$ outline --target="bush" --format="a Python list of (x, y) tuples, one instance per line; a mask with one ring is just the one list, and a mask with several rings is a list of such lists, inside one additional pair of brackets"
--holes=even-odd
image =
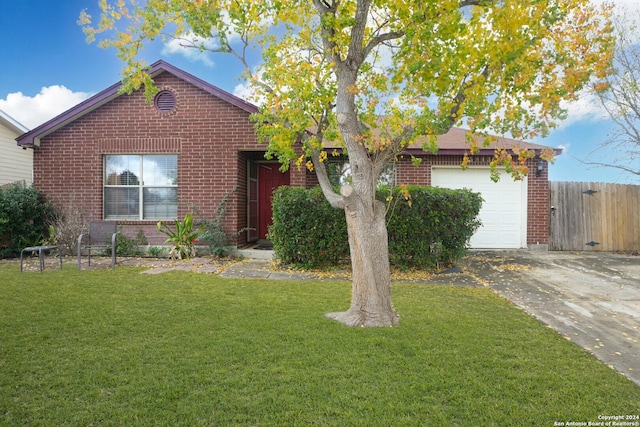
[(279, 188), (274, 192), (272, 204), (273, 212), (273, 225), (269, 228), (268, 239), (273, 243), (275, 255), (283, 262), (287, 264), (298, 265), (304, 268), (336, 264), (348, 258), (349, 250), (346, 224), (344, 211), (332, 208), (326, 200), (319, 186), (309, 190), (299, 187), (288, 187), (284, 186)]
[(15, 256), (25, 247), (39, 245), (43, 240), (48, 239), (49, 227), (56, 211), (39, 190), (32, 186), (26, 186), (18, 184), (14, 184), (8, 187), (0, 189), (0, 257)]
[[(119, 231), (117, 235), (117, 243), (116, 252), (117, 256), (140, 256), (144, 253), (141, 247), (147, 245), (147, 240), (142, 230), (139, 230), (134, 238), (131, 238), (125, 235), (123, 231), (123, 227), (120, 227)], [(112, 251), (108, 249), (108, 254)]]
[(58, 246), (62, 254), (70, 254), (72, 255), (77, 253), (77, 241), (80, 234), (86, 232), (86, 227), (84, 219), (84, 212), (82, 208), (82, 203), (81, 198), (72, 194), (69, 202), (56, 208), (52, 223), (54, 234), (53, 239)]
[[(430, 268), (450, 265), (464, 255), (467, 242), (481, 224), (477, 218), (482, 200), (479, 194), (466, 190), (455, 190), (411, 185), (408, 189), (411, 198), (405, 199), (403, 189), (394, 188), (389, 198), (389, 192), (379, 191), (378, 198), (389, 201), (388, 224), (390, 263), (401, 268), (421, 267)], [(336, 264), (347, 259), (349, 255), (348, 239), (344, 211), (332, 208), (325, 199), (319, 187), (308, 190), (297, 187), (280, 187), (273, 195), (273, 224), (269, 230), (268, 237), (273, 244), (275, 254), (282, 262), (307, 268)]]
[(482, 202), (480, 195), (467, 190), (458, 190), (421, 186), (408, 186), (411, 204), (405, 199), (400, 189), (394, 189), (391, 203), (393, 208), (388, 215), (389, 250), (391, 264), (403, 268), (418, 267), (431, 268), (451, 265), (465, 255), (467, 242), (481, 224), (477, 218)]
[(147, 252), (149, 256), (156, 257), (160, 257), (162, 256), (164, 252), (164, 248), (155, 246), (152, 246), (148, 248)]

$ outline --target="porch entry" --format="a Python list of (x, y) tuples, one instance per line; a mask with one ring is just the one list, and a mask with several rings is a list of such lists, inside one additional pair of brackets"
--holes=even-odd
[(280, 171), (280, 163), (260, 163), (249, 161), (249, 180), (248, 203), (249, 207), (248, 211), (249, 227), (255, 229), (249, 232), (249, 241), (253, 241), (261, 239), (266, 239), (268, 228), (272, 223), (272, 208), (271, 201), (273, 193), (280, 186), (290, 184), (290, 175), (288, 170), (285, 172)]

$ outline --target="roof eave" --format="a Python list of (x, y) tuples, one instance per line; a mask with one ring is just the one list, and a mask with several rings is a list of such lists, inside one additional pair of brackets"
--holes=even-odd
[(110, 101), (114, 99), (120, 95), (119, 90), (121, 86), (119, 82), (78, 104), (70, 109), (22, 135), (16, 139), (19, 146), (28, 147), (39, 147), (41, 139), (54, 132), (73, 121), (91, 112)]
[(28, 128), (6, 113), (2, 110), (0, 110), (0, 123), (2, 123), (11, 130), (16, 133), (21, 134), (27, 132)]
[(238, 97), (215, 86), (199, 78), (176, 67), (162, 60), (159, 60), (150, 66), (150, 68), (148, 72), (150, 76), (154, 77), (165, 71), (170, 73), (183, 80), (231, 104), (251, 114), (257, 113), (259, 111), (258, 107)]
[[(411, 148), (403, 151), (403, 154), (413, 155), (415, 156), (419, 155), (422, 156), (429, 155), (433, 156), (442, 155), (459, 155), (470, 154), (470, 149), (454, 148), (447, 148), (439, 149), (436, 154), (429, 151), (423, 150), (419, 148)], [(493, 156), (495, 153), (495, 149), (489, 149), (485, 148), (480, 150), (473, 156)], [(552, 150), (556, 156), (562, 154), (562, 148), (553, 148)], [(533, 149), (537, 158), (542, 154), (542, 149)], [(507, 151), (514, 155), (513, 150), (509, 149)]]
[[(37, 127), (25, 133), (16, 139), (18, 145), (25, 147), (39, 147), (41, 139), (73, 121), (91, 112), (117, 97), (121, 95), (120, 90), (122, 86), (122, 82), (117, 82), (108, 88), (91, 97), (59, 115)], [(220, 89), (164, 61), (161, 60), (156, 62), (149, 67), (148, 73), (153, 77), (157, 76), (163, 72), (167, 72), (247, 112), (251, 114), (258, 112), (258, 107), (245, 101), (238, 97)]]

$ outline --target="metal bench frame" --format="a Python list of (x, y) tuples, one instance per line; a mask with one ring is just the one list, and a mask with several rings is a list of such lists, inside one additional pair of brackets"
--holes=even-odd
[(20, 259), (20, 271), (23, 272), (23, 260), (25, 252), (35, 253), (36, 252), (38, 253), (40, 273), (44, 270), (45, 266), (45, 260), (46, 252), (49, 251), (57, 250), (57, 255), (59, 259), (60, 263), (60, 269), (62, 269), (62, 257), (59, 249), (57, 245), (43, 245), (39, 246), (36, 246), (24, 248), (21, 252)]
[(80, 234), (78, 238), (78, 269), (81, 270), (81, 266), (82, 250), (86, 251), (88, 256), (88, 266), (91, 266), (91, 251), (103, 251), (109, 249), (111, 250), (111, 268), (115, 268), (116, 262), (117, 236), (117, 221), (90, 221), (88, 233)]

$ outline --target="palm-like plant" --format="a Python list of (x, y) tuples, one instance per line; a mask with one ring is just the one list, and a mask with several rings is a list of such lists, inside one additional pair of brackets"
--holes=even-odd
[(163, 221), (157, 222), (157, 230), (169, 237), (164, 242), (174, 244), (169, 253), (170, 259), (188, 259), (196, 255), (195, 245), (198, 241), (198, 237), (202, 231), (202, 227), (198, 227), (197, 229), (193, 230), (193, 217), (192, 213), (187, 213), (183, 221), (175, 220), (175, 232)]

